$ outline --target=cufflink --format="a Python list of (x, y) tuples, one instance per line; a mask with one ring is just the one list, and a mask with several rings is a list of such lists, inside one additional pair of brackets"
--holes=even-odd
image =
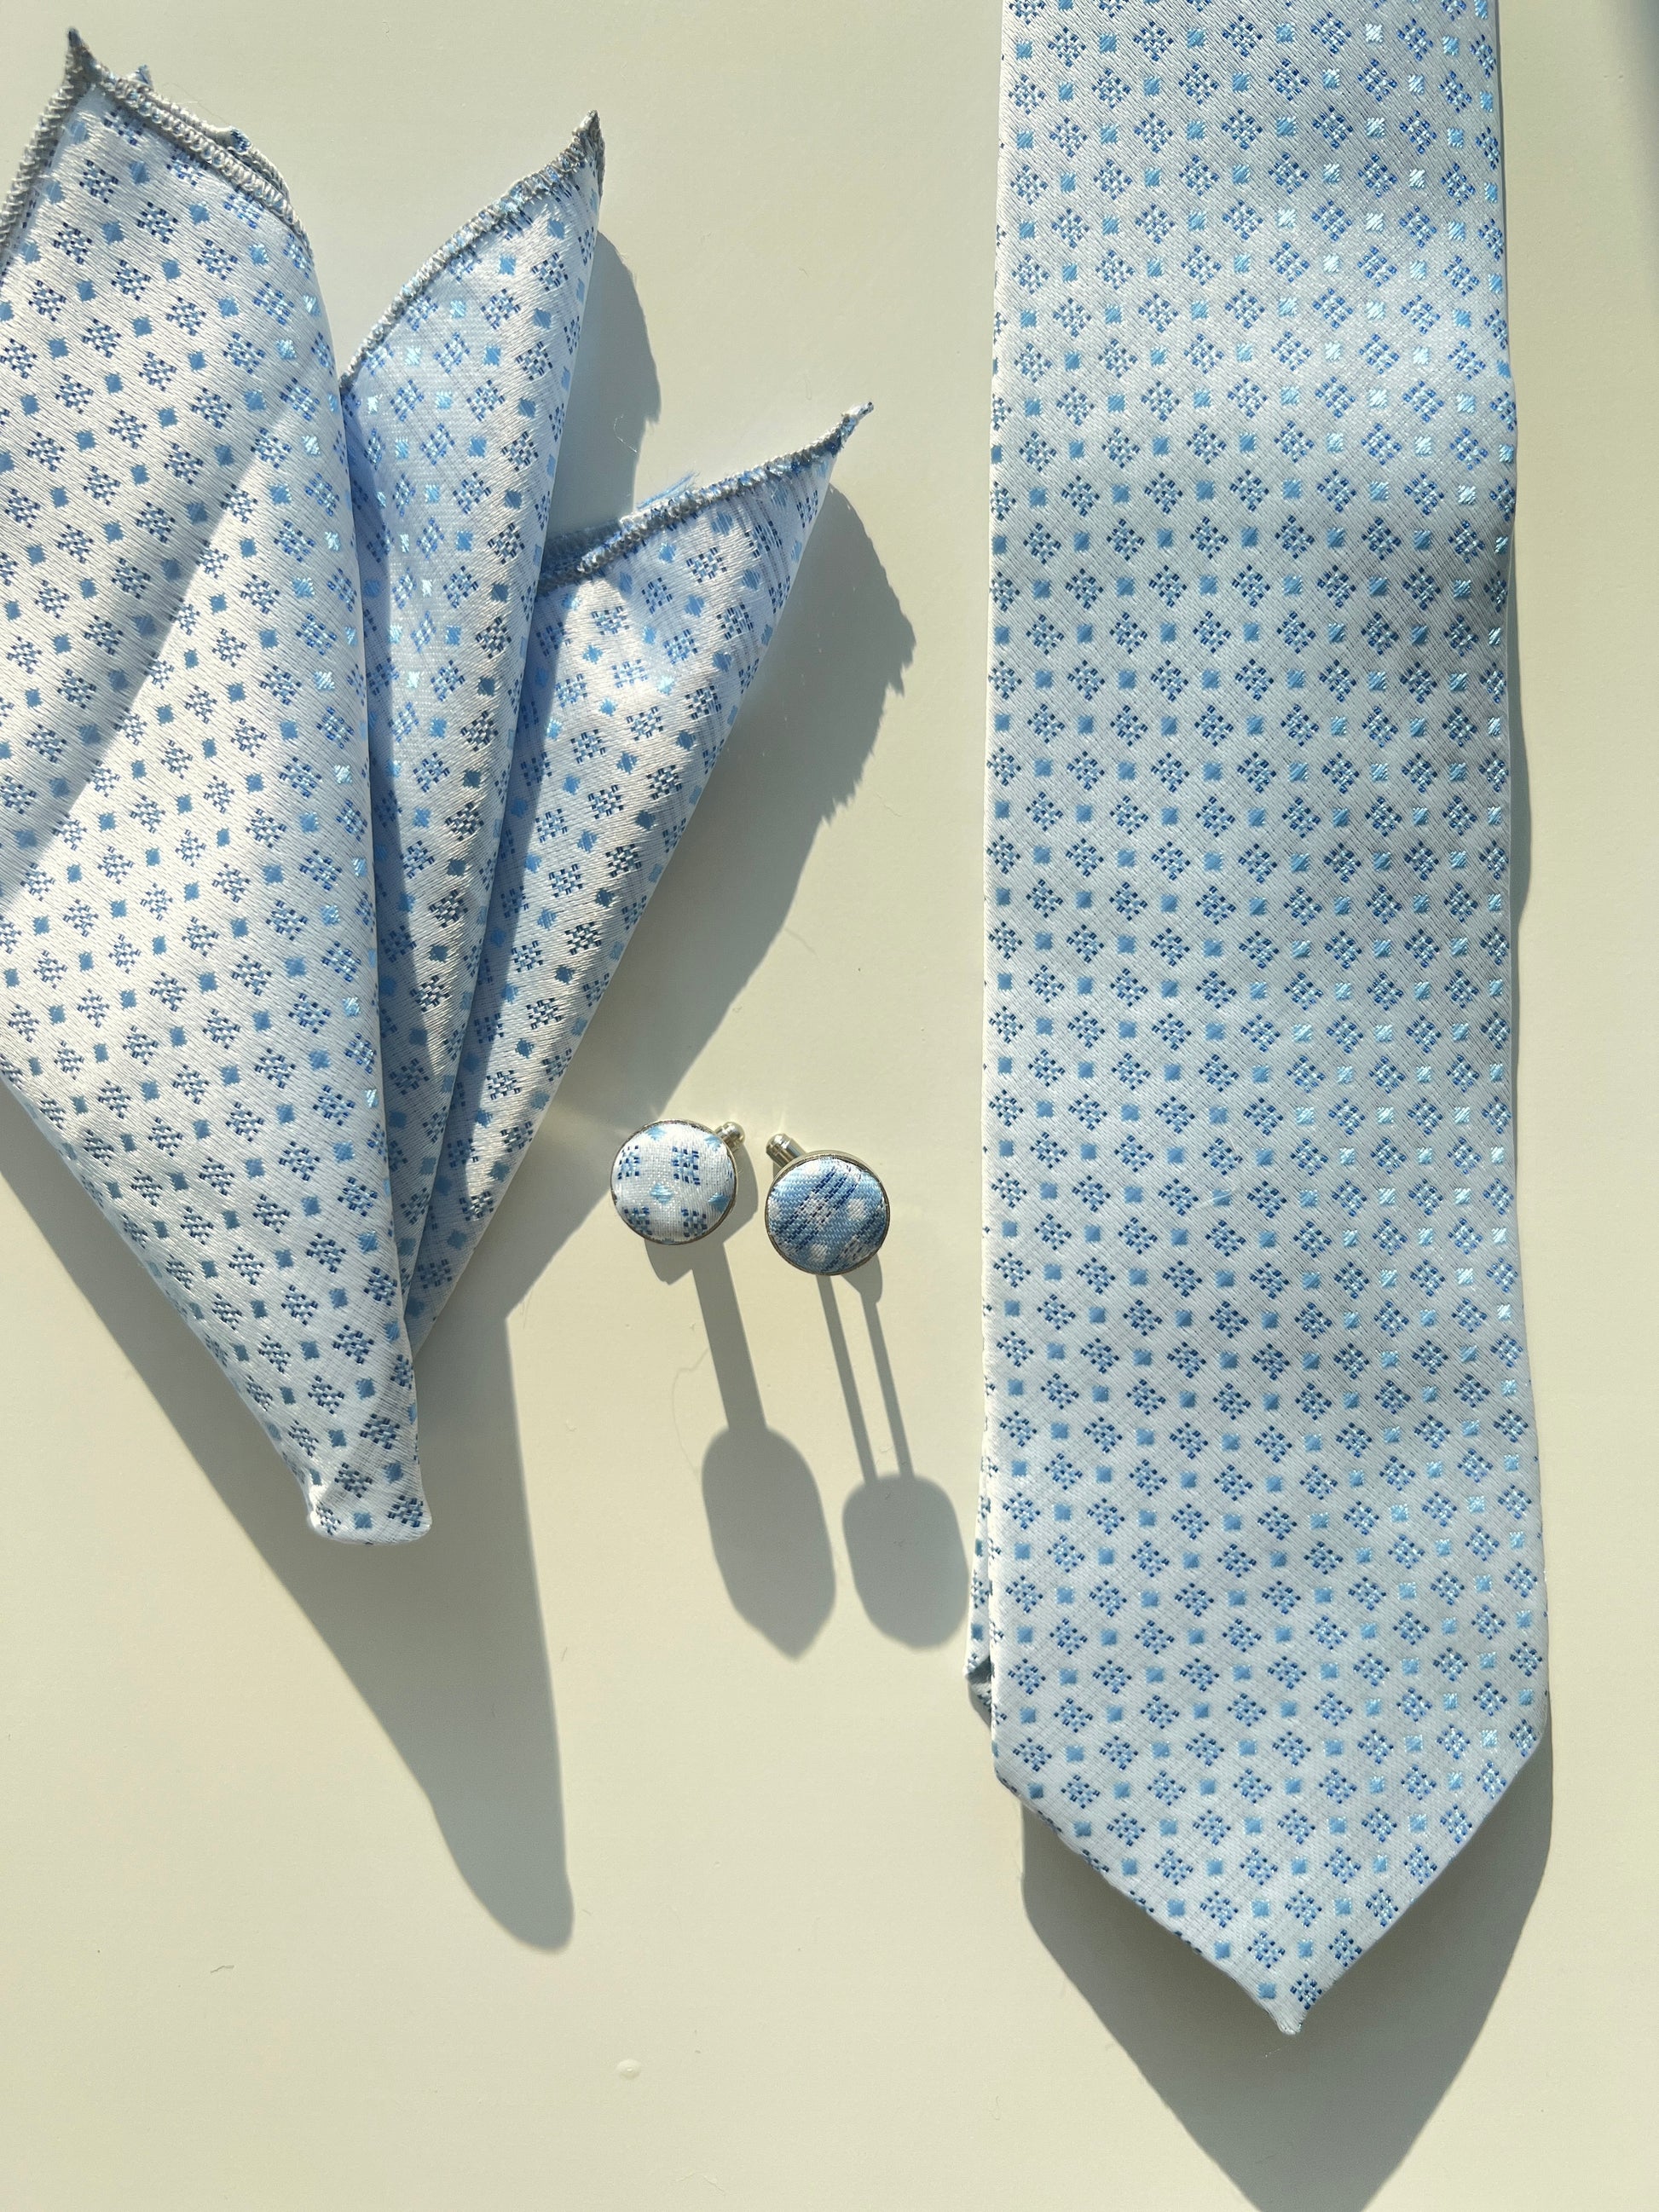
[(890, 1200), (882, 1182), (866, 1164), (848, 1154), (832, 1151), (805, 1152), (788, 1136), (781, 1133), (770, 1139), (765, 1149), (778, 1171), (767, 1195), (764, 1215), (768, 1237), (780, 1256), (794, 1267), (822, 1277), (845, 1274), (872, 1258), (886, 1237), (890, 1222)]
[(743, 1128), (730, 1121), (713, 1129), (691, 1121), (675, 1120), (653, 1124), (629, 1136), (617, 1152), (611, 1177), (611, 1194), (618, 1215), (630, 1230), (652, 1243), (684, 1245), (708, 1236), (723, 1222), (736, 1195), (738, 1182), (736, 1149), (744, 1140)]

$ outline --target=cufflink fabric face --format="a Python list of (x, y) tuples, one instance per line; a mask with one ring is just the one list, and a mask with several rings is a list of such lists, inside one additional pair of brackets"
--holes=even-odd
[(792, 1139), (781, 1133), (769, 1139), (766, 1152), (779, 1170), (767, 1194), (764, 1214), (767, 1233), (776, 1252), (793, 1267), (820, 1276), (842, 1275), (864, 1264), (882, 1247), (890, 1224), (890, 1200), (882, 1182), (867, 1165), (849, 1155), (834, 1151), (805, 1152)]
[(719, 1227), (732, 1206), (738, 1186), (736, 1147), (744, 1141), (744, 1130), (735, 1122), (726, 1122), (713, 1129), (693, 1121), (665, 1121), (639, 1130), (625, 1140), (616, 1157), (611, 1181), (612, 1200), (623, 1223), (647, 1242), (678, 1246), (700, 1240)]

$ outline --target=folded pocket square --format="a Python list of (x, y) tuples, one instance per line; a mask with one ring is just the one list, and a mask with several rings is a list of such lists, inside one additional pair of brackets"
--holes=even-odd
[(313, 1528), (352, 1541), (403, 1541), (424, 1531), (412, 1353), (453, 1287), (549, 1102), (708, 776), (787, 598), (851, 415), (817, 443), (726, 483), (673, 495), (602, 532), (549, 544), (548, 517), (595, 237), (604, 152), (592, 118), (561, 157), (477, 216), (404, 289), (342, 377), (307, 249), (279, 176), (237, 132), (210, 130), (136, 79), (113, 77), (71, 36), (69, 68), (0, 216), (0, 1073), (229, 1376), (300, 1481)]

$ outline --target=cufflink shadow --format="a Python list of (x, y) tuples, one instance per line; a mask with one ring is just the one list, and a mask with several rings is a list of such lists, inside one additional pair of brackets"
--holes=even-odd
[(966, 1609), (968, 1567), (953, 1506), (943, 1488), (915, 1473), (878, 1306), (883, 1285), (878, 1258), (842, 1279), (860, 1301), (896, 1466), (892, 1474), (880, 1474), (842, 1315), (836, 1283), (820, 1278), (818, 1288), (835, 1364), (845, 1402), (862, 1480), (842, 1507), (843, 1535), (857, 1592), (868, 1618), (883, 1634), (916, 1649), (942, 1644), (957, 1632)]
[(835, 1601), (835, 1570), (821, 1498), (811, 1468), (796, 1446), (769, 1425), (725, 1249), (726, 1238), (753, 1216), (758, 1207), (752, 1176), (743, 1175), (738, 1202), (719, 1231), (690, 1247), (647, 1247), (653, 1270), (663, 1283), (692, 1277), (727, 1424), (707, 1448), (701, 1476), (712, 1548), (731, 1602), (739, 1615), (788, 1658), (802, 1656), (829, 1618)]
[(495, 1920), (521, 1942), (551, 1949), (568, 1941), (573, 1914), (565, 1866), (557, 1737), (536, 1588), (505, 1329), (483, 1316), (462, 1316), (421, 1369), (422, 1471), (435, 1526), (419, 1543), (379, 1551), (330, 1544), (310, 1533), (294, 1482), (217, 1369), (9, 1094), (0, 1091), (0, 1172), (105, 1327), (137, 1371), (222, 1500), (337, 1659), (425, 1793), (458, 1869)]
[(1298, 2038), (1285, 2039), (1243, 1990), (1104, 1881), (1036, 1817), (1025, 1812), (1024, 1897), (1032, 1927), (1065, 1973), (1184, 2126), (1260, 2212), (1363, 2212), (1401, 2162), (1463, 2063), (1497, 1995), (1542, 1876), (1550, 1844), (1553, 1781), (1548, 1730), (1541, 1744), (1473, 1839), (1387, 1936), (1317, 2003)]

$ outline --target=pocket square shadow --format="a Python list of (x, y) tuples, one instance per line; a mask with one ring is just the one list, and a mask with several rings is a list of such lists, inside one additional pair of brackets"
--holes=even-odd
[(217, 1368), (9, 1094), (0, 1091), (0, 1172), (100, 1320), (137, 1371), (208, 1480), (338, 1661), (425, 1793), (457, 1866), (483, 1905), (519, 1941), (550, 1949), (568, 1940), (572, 1908), (566, 1872), (557, 1739), (524, 1491), (507, 1334), (485, 1315), (465, 1316), (422, 1364), (423, 1444), (436, 1525), (419, 1545), (347, 1551), (313, 1534), (297, 1508), (293, 1481)]
[[(435, 1526), (419, 1543), (389, 1552), (336, 1549), (308, 1531), (281, 1463), (222, 1375), (9, 1093), (0, 1091), (0, 1171), (226, 1504), (331, 1649), (427, 1795), (459, 1872), (503, 1929), (526, 1944), (556, 1948), (571, 1933), (556, 1724), (531, 1534), (507, 1334), (508, 1318), (604, 1194), (619, 1139), (661, 1109), (781, 929), (818, 829), (852, 799), (878, 732), (888, 691), (901, 689), (915, 638), (856, 511), (831, 489), (769, 652), (710, 787), (607, 993), (538, 1141), (418, 1359), (423, 1468)], [(805, 1650), (833, 1604), (834, 1572), (821, 1503), (807, 1462), (760, 1419), (733, 1423), (705, 1471), (711, 1533), (733, 1605), (782, 1650)], [(659, 392), (646, 321), (626, 265), (602, 237), (560, 465), (560, 487), (577, 506), (623, 512), (635, 502), (634, 464)]]

